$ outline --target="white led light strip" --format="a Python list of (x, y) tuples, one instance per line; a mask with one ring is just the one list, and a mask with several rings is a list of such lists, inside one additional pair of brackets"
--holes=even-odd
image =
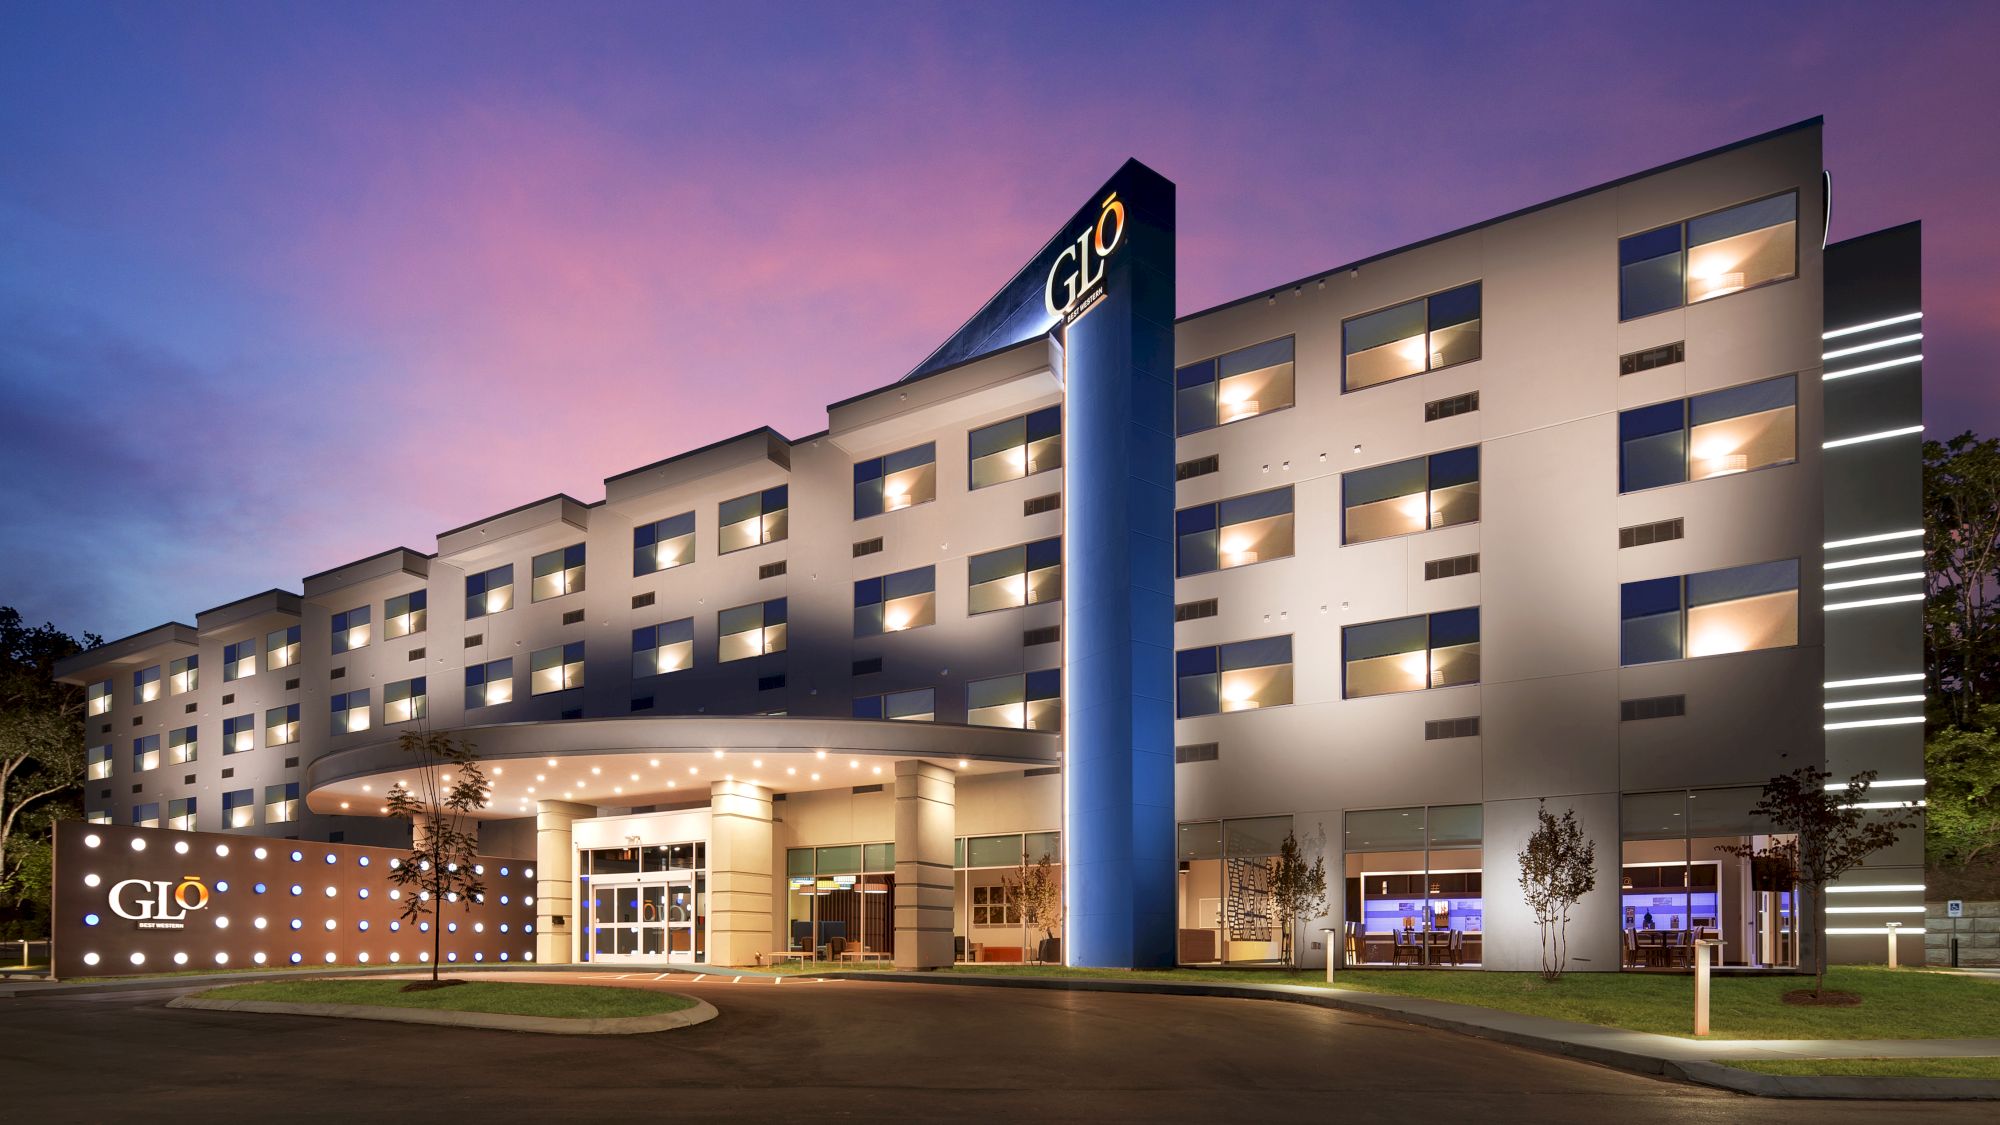
[(1924, 906), (1829, 906), (1825, 908), (1827, 913), (1859, 914), (1922, 913), (1926, 910)]
[(1823, 332), (1822, 339), (1833, 339), (1920, 319), (1925, 315), (1920, 311)]
[(1822, 360), (1838, 358), (1922, 340), (1924, 335), (1919, 332), (1826, 352), (1822, 356)]
[(1926, 884), (1879, 884), (1881, 885), (1851, 886), (1832, 886), (1825, 888), (1827, 894), (1875, 893), (1906, 893), (1925, 892)]
[[(1925, 778), (1909, 779), (1879, 780), (1871, 783), (1871, 789), (1914, 787), (1920, 787), (1926, 784)], [(1830, 782), (1825, 785), (1825, 789), (1829, 791), (1840, 790), (1847, 788), (1847, 782)]]
[(1925, 674), (1921, 672), (1823, 682), (1823, 687), (1828, 690), (1921, 681)]
[(1921, 434), (1925, 428), (1920, 424), (1891, 430), (1824, 441), (1822, 448), (1829, 449), (1903, 436)]
[(1829, 731), (1870, 727), (1918, 724), (1925, 722), (1924, 716), (1899, 717), (1849, 721), (1824, 724), (1823, 729)]
[(1828, 702), (1823, 705), (1826, 710), (1845, 709), (1862, 707), (1917, 703), (1924, 703), (1925, 695), (1913, 695), (1880, 697), (1868, 699)]
[(1920, 354), (1886, 360), (1854, 367), (1824, 372), (1821, 377), (1823, 382), (1921, 362), (1924, 357)]
[(1823, 607), (1826, 612), (1850, 609), (1920, 601), (1926, 596), (1922, 593), (1909, 594), (1859, 600), (1846, 602), (1828, 603)]
[(1888, 562), (1902, 561), (1923, 558), (1925, 553), (1921, 550), (1911, 551), (1824, 563), (1824, 569), (1830, 570), (1856, 567)]
[(1822, 587), (1826, 591), (1831, 591), (1906, 581), (1921, 580), (1926, 576), (1920, 571), (1868, 578), (1827, 583)]
[(1829, 927), (1824, 931), (1831, 936), (1887, 935), (1893, 932), (1900, 935), (1920, 935), (1926, 932), (1925, 927), (1921, 925), (1908, 925), (1892, 931), (1885, 927)]
[(1825, 550), (1833, 550), (1901, 539), (1919, 537), (1923, 535), (1923, 528), (1912, 529), (1871, 535), (1827, 542), (1822, 545)]
[(1914, 799), (1906, 801), (1859, 802), (1851, 807), (1859, 809), (1898, 809), (1921, 808), (1927, 807), (1927, 800), (1921, 799)]

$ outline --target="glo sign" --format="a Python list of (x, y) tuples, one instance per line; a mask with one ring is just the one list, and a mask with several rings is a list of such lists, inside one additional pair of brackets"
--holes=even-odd
[(1125, 207), (1113, 191), (1104, 200), (1094, 223), (1077, 236), (1074, 244), (1065, 247), (1052, 263), (1044, 285), (1044, 305), (1050, 317), (1068, 321), (1088, 310), (1095, 298), (1101, 295), (1106, 261), (1122, 242), (1126, 227)]
[(182, 929), (190, 912), (207, 908), (210, 892), (200, 876), (187, 875), (177, 883), (171, 880), (125, 879), (114, 884), (109, 891), (107, 904), (113, 915), (137, 923), (137, 929)]

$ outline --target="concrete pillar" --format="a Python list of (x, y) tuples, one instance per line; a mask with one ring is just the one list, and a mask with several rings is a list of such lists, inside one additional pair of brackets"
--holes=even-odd
[(536, 821), (536, 960), (545, 964), (565, 964), (573, 959), (571, 935), (581, 926), (573, 914), (575, 878), (572, 822), (596, 816), (595, 806), (561, 801), (539, 800)]
[(708, 960), (711, 965), (754, 965), (759, 955), (773, 951), (773, 860), (774, 844), (771, 790), (748, 782), (724, 780), (711, 784), (711, 823), (708, 847)]
[(950, 967), (954, 960), (953, 938), (955, 811), (955, 774), (948, 769), (920, 761), (901, 761), (896, 764), (895, 801), (895, 886), (894, 890), (895, 966), (899, 969), (930, 969)]

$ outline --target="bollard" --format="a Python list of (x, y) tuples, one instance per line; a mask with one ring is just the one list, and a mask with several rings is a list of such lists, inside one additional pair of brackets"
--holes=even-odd
[(1888, 968), (1895, 969), (1899, 967), (1898, 932), (1902, 924), (1898, 922), (1889, 922), (1884, 925), (1887, 933), (1887, 958), (1886, 963)]
[(1333, 936), (1339, 931), (1332, 927), (1321, 927), (1320, 932), (1324, 935), (1323, 944), (1327, 956), (1326, 967), (1326, 979), (1328, 983), (1333, 983), (1336, 963), (1339, 958), (1344, 956), (1344, 949), (1337, 949)]
[(1711, 981), (1710, 964), (1712, 948), (1719, 943), (1703, 939), (1694, 942), (1695, 958), (1695, 995), (1694, 1034), (1699, 1037), (1708, 1035), (1710, 1028), (1710, 985)]
[(1956, 968), (1960, 967), (1959, 952), (1959, 939), (1955, 936), (1950, 939), (1950, 961), (1951, 967)]

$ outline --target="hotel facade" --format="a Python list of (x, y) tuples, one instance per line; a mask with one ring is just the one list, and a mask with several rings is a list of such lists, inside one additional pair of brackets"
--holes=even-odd
[[(84, 836), (241, 841), (281, 865), (325, 842), (328, 866), (409, 840), (384, 798), (409, 772), (402, 733), (448, 729), (471, 741), (493, 784), (480, 851), (518, 863), (519, 957), (554, 962), (758, 964), (778, 957), (880, 959), (909, 967), (1039, 959), (1117, 966), (1277, 963), (1535, 968), (1541, 936), (1520, 892), (1518, 856), (1542, 809), (1573, 812), (1596, 845), (1597, 884), (1569, 925), (1573, 968), (1675, 968), (1705, 936), (1730, 967), (1797, 962), (1805, 904), (1781, 876), (1728, 850), (1773, 839), (1749, 812), (1765, 779), (1804, 765), (1877, 773), (1881, 804), (1921, 800), (1921, 308), (1916, 225), (1827, 244), (1829, 185), (1815, 119), (1176, 319), (1173, 185), (1129, 162), (956, 334), (905, 378), (830, 407), (825, 431), (796, 439), (762, 428), (611, 477), (595, 502), (558, 494), (438, 535), (434, 549), (396, 548), (77, 655), (59, 673), (87, 693), (87, 819), (58, 842), (59, 970), (103, 936)], [(1922, 948), (1922, 833), (1914, 832), (1826, 895), (1832, 956), (1876, 960), (1895, 922), (1913, 960)], [(1281, 918), (1271, 876), (1288, 835), (1328, 864), (1327, 916)], [(1031, 927), (1006, 882), (1046, 856), (1063, 888), (1061, 924)], [(204, 962), (200, 910), (180, 930), (125, 935)], [(303, 955), (365, 960), (369, 937)], [(279, 926), (257, 959), (299, 960)]]

